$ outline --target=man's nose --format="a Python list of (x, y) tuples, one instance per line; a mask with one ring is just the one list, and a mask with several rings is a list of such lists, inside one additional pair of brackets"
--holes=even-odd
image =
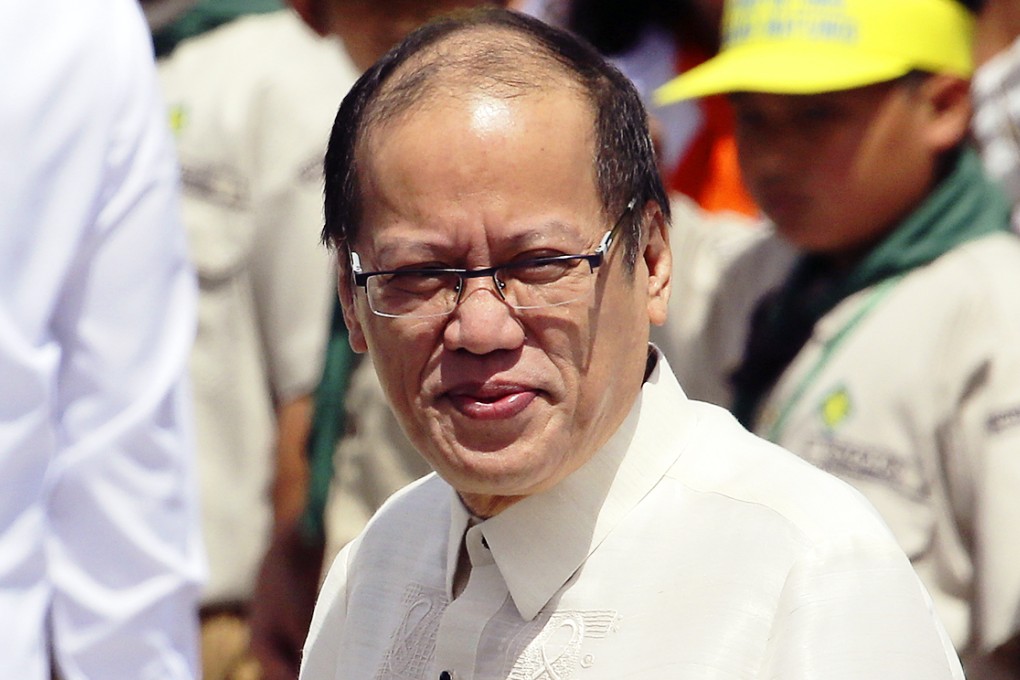
[(461, 349), (480, 355), (495, 351), (517, 349), (523, 343), (525, 335), (523, 326), (515, 311), (500, 295), (492, 278), (465, 279), (461, 300), (449, 319), (443, 335), (446, 348), (453, 350)]

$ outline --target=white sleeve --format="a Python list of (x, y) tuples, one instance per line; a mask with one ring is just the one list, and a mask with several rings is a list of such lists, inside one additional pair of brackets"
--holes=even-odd
[[(0, 642), (0, 677), (41, 679), (49, 644), (65, 679), (120, 678), (175, 680), (197, 677), (197, 597), (204, 570), (199, 532), (188, 397), (183, 382), (194, 331), (195, 291), (179, 217), (176, 164), (157, 87), (149, 36), (137, 3), (128, 0), (6, 0), (0, 10), (0, 64), (0, 77), (8, 91), (0, 107), (4, 132), (0, 156), (14, 154), (0, 168), (0, 220), (7, 243), (0, 250), (0, 350), (3, 375), (11, 364), (19, 379), (0, 388), (21, 391), (0, 399), (0, 458), (21, 462), (0, 468), (5, 489), (20, 489), (0, 504), (0, 541), (17, 540), (0, 545), (0, 589), (5, 620), (28, 636)], [(3, 437), (9, 416), (27, 436)], [(8, 569), (22, 551), (31, 569)], [(10, 500), (21, 515), (8, 513)], [(30, 638), (35, 649), (17, 643)]]
[(964, 680), (963, 671), (949, 638), (936, 619), (931, 601), (906, 558), (897, 551), (834, 537), (833, 544), (813, 551), (792, 569), (782, 590), (762, 669), (756, 677), (766, 680), (858, 680), (862, 678), (895, 678), (903, 680)]
[(347, 595), (348, 569), (360, 543), (361, 538), (356, 538), (341, 550), (330, 566), (319, 593), (303, 651), (299, 680), (332, 680), (340, 676), (338, 665), (338, 653), (345, 623), (347, 610)]

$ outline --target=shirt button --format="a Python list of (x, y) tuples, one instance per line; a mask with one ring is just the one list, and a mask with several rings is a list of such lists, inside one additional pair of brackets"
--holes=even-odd
[(453, 676), (449, 671), (443, 670), (439, 675), (439, 680), (453, 680)]

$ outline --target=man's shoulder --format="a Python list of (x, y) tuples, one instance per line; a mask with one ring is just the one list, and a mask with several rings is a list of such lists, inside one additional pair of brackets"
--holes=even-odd
[(432, 531), (437, 525), (446, 528), (450, 514), (449, 510), (453, 491), (445, 481), (433, 472), (412, 482), (396, 492), (383, 503), (366, 525), (362, 533), (362, 543), (374, 544), (388, 542), (392, 537), (403, 542), (418, 536), (434, 539), (435, 535)]
[(693, 402), (697, 415), (697, 426), (688, 448), (668, 474), (693, 491), (721, 496), (734, 502), (756, 506), (762, 512), (777, 515), (809, 543), (830, 541), (837, 536), (870, 536), (885, 542), (892, 540), (887, 528), (872, 505), (850, 485), (812, 465), (789, 451), (746, 430), (724, 409), (707, 403)]

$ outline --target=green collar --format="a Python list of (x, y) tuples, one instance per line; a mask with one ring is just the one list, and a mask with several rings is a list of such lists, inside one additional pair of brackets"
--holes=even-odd
[(202, 34), (244, 15), (264, 13), (281, 10), (285, 7), (283, 0), (199, 0), (195, 5), (172, 23), (157, 31), (153, 35), (154, 50), (157, 57), (166, 57), (182, 41)]

